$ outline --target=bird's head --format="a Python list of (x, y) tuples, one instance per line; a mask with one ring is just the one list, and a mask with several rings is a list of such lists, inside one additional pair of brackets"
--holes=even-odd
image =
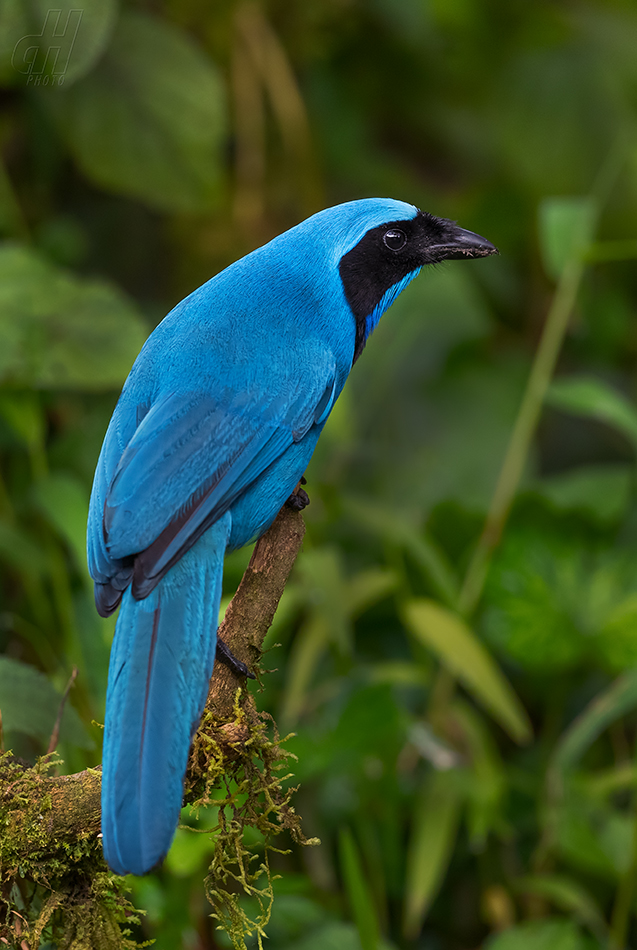
[[(339, 271), (346, 299), (355, 317), (357, 326), (355, 359), (359, 356), (369, 335), (384, 312), (403, 289), (419, 272), (423, 266), (449, 260), (484, 257), (499, 253), (497, 248), (484, 237), (459, 227), (455, 222), (434, 216), (405, 203), (386, 199), (366, 199), (341, 207), (359, 211), (355, 241), (339, 259)], [(370, 224), (361, 236), (361, 225)]]

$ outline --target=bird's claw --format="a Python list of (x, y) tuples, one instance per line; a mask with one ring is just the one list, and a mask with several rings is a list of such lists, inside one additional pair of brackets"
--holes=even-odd
[(297, 487), (296, 491), (290, 495), (285, 504), (288, 507), (295, 511), (301, 511), (310, 504), (310, 499), (307, 493), (304, 489)]
[(233, 671), (237, 676), (241, 675), (252, 679), (256, 679), (255, 675), (249, 669), (247, 665), (236, 657), (227, 645), (221, 638), (217, 637), (216, 652), (216, 659), (221, 661)]

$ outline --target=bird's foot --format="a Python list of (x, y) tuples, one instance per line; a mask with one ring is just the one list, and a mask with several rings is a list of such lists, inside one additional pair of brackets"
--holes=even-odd
[(252, 679), (256, 679), (255, 675), (251, 672), (246, 664), (238, 659), (222, 639), (218, 637), (216, 647), (216, 659), (222, 662), (232, 670), (237, 676), (241, 675)]
[(310, 504), (310, 499), (306, 491), (301, 486), (307, 484), (305, 477), (301, 477), (299, 482), (294, 491), (286, 501), (285, 506), (290, 508), (295, 511), (301, 511)]

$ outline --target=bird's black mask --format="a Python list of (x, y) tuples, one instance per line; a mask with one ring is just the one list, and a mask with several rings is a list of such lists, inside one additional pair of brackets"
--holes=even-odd
[(391, 222), (369, 230), (364, 236), (340, 261), (339, 270), (346, 298), (356, 320), (354, 363), (363, 350), (368, 332), (367, 318), (371, 315), (389, 289), (422, 266), (447, 260), (483, 257), (498, 253), (497, 248), (482, 236), (461, 228), (454, 222), (420, 211), (411, 219)]

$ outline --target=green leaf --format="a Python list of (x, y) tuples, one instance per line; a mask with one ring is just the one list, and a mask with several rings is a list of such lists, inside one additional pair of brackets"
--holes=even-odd
[(632, 853), (633, 821), (631, 817), (608, 805), (602, 807), (584, 799), (571, 782), (564, 798), (551, 815), (550, 809), (546, 814), (547, 824), (556, 830), (555, 851), (571, 868), (605, 879), (616, 885), (619, 877), (623, 876), (630, 868)]
[(101, 281), (79, 279), (52, 265), (33, 251), (13, 244), (0, 245), (0, 381), (14, 385), (50, 388), (69, 388), (93, 391), (120, 387), (146, 336), (143, 323), (132, 305), (119, 290)]
[(56, 530), (70, 546), (75, 558), (77, 566), (85, 571), (88, 579), (86, 548), (86, 527), (88, 515), (88, 493), (82, 484), (73, 476), (62, 474), (53, 474), (34, 485), (34, 495), (36, 503)]
[(368, 500), (361, 500), (357, 498), (348, 498), (346, 504), (347, 510), (358, 522), (384, 539), (392, 542), (407, 550), (434, 588), (437, 594), (450, 606), (457, 602), (459, 587), (457, 580), (444, 554), (434, 542), (424, 533), (420, 533), (414, 525), (403, 512), (391, 510)]
[(46, 555), (34, 540), (30, 538), (24, 529), (6, 521), (0, 520), (0, 559), (25, 575), (37, 576), (46, 572), (48, 565)]
[[(562, 34), (563, 41), (542, 43), (532, 40), (533, 31), (540, 21), (547, 30), (556, 22), (547, 17), (539, 19), (524, 18), (516, 42), (509, 33), (507, 65), (498, 69), (497, 98), (493, 105), (498, 158), (520, 187), (515, 194), (560, 195), (586, 193), (613, 143), (617, 140), (624, 112), (620, 97), (605, 79), (615, 74), (612, 64), (600, 54), (599, 28), (594, 38), (580, 36), (581, 20)], [(598, 11), (607, 5), (602, 0), (595, 5)]]
[[(19, 731), (39, 740), (43, 743), (48, 743), (58, 714), (61, 698), (46, 676), (36, 668), (11, 658), (2, 656), (0, 660), (0, 707), (4, 732)], [(62, 717), (60, 729), (60, 739), (83, 748), (94, 748), (94, 743), (87, 733), (75, 709), (67, 701)]]
[(44, 446), (45, 421), (44, 414), (37, 394), (30, 392), (9, 392), (5, 391), (0, 393), (0, 414), (23, 443), (30, 449), (37, 449)]
[(460, 786), (454, 771), (441, 771), (431, 773), (420, 795), (416, 798), (407, 856), (404, 913), (404, 933), (409, 940), (417, 937), (430, 907), (440, 888), (449, 864), (456, 837), (460, 814), (461, 803)]
[(517, 880), (514, 885), (516, 891), (546, 898), (552, 902), (558, 909), (574, 915), (578, 921), (587, 926), (590, 930), (600, 941), (604, 941), (607, 935), (607, 926), (603, 915), (597, 903), (587, 889), (574, 879), (560, 875), (544, 874), (546, 875), (533, 875)]
[(555, 381), (550, 388), (547, 397), (547, 402), (551, 405), (576, 415), (595, 418), (617, 429), (627, 437), (634, 447), (637, 447), (637, 411), (631, 402), (622, 394), (601, 380), (593, 377), (571, 377)]
[(383, 599), (395, 590), (398, 580), (394, 572), (378, 568), (361, 572), (355, 575), (348, 581), (345, 599), (345, 608), (348, 615), (354, 617), (360, 614), (377, 602)]
[(598, 214), (598, 209), (594, 199), (587, 197), (554, 197), (544, 199), (539, 205), (539, 223), (540, 245), (545, 268), (548, 274), (554, 279), (558, 279), (567, 263), (580, 259), (591, 243)]
[(23, 82), (26, 80), (13, 63), (16, 44), (31, 33), (31, 21), (29, 8), (25, 0), (4, 0), (0, 5), (0, 84), (5, 85), (12, 85)]
[(583, 563), (581, 539), (546, 524), (511, 526), (497, 552), (488, 576), (485, 592), (487, 606), (483, 618), (483, 635), (495, 650), (504, 652), (524, 668), (544, 673), (578, 667), (589, 646), (583, 632), (595, 632), (582, 624), (583, 618), (590, 622), (590, 603), (591, 585), (590, 574)]
[(526, 921), (488, 940), (484, 945), (484, 950), (585, 950), (585, 942), (575, 922), (563, 919), (540, 920)]
[(598, 694), (572, 723), (564, 733), (555, 749), (547, 777), (548, 782), (557, 772), (562, 773), (573, 768), (588, 748), (606, 728), (619, 718), (637, 707), (637, 669), (628, 672), (619, 678), (609, 687)]
[(633, 239), (599, 241), (590, 246), (586, 255), (587, 262), (603, 262), (628, 260), (637, 258), (637, 240)]
[(107, 53), (89, 76), (69, 89), (51, 91), (44, 97), (77, 163), (87, 177), (108, 190), (141, 199), (155, 209), (199, 213), (214, 206), (220, 190), (225, 118), (225, 97), (221, 79), (212, 63), (187, 36), (171, 24), (143, 13), (123, 13)]
[(546, 498), (559, 510), (582, 510), (602, 523), (617, 522), (625, 513), (630, 502), (632, 482), (632, 465), (622, 463), (616, 464), (608, 463), (601, 465), (589, 465), (583, 466), (543, 478), (533, 486), (534, 490)]
[(352, 834), (348, 828), (342, 828), (339, 837), (341, 868), (351, 910), (358, 930), (362, 950), (378, 950), (380, 937), (379, 927), (372, 895), (364, 875), (359, 852)]
[(527, 714), (509, 683), (495, 661), (470, 627), (457, 615), (432, 601), (423, 599), (408, 602), (404, 609), (406, 624), (417, 639), (436, 654), (442, 663), (462, 682), (465, 687), (493, 716), (516, 742), (525, 742), (529, 740), (532, 734)]
[(501, 832), (505, 837), (510, 831), (503, 819), (505, 812), (505, 799), (507, 784), (504, 766), (494, 739), (485, 721), (479, 712), (467, 702), (457, 698), (453, 703), (451, 709), (452, 718), (460, 731), (471, 760), (471, 776), (467, 786), (467, 823), (472, 849), (483, 852), (489, 831)]
[[(286, 950), (361, 950), (360, 938), (356, 928), (352, 924), (330, 921), (324, 925), (314, 929), (307, 935), (286, 945)], [(380, 946), (389, 946), (385, 943)]]
[(311, 680), (317, 666), (331, 640), (331, 632), (325, 617), (320, 614), (315, 614), (302, 625), (295, 638), (287, 665), (286, 686), (282, 704), (281, 719), (287, 728), (297, 720), (303, 709)]
[(103, 54), (114, 27), (117, 15), (117, 0), (59, 0), (53, 10), (48, 0), (17, 0), (9, 0), (7, 13), (3, 10), (0, 25), (7, 28), (7, 47), (11, 46), (10, 61), (13, 72), (13, 78), (6, 68), (2, 71), (7, 77), (29, 88), (67, 86), (86, 74)]

